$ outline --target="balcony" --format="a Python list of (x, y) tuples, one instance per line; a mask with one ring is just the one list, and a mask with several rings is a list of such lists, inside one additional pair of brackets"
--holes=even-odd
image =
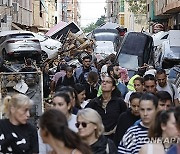
[(180, 1), (178, 0), (176, 0), (176, 1), (168, 3), (163, 9), (163, 13), (169, 14), (176, 13), (180, 12)]

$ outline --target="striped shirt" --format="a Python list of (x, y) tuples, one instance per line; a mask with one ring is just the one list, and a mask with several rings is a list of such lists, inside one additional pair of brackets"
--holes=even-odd
[(147, 128), (143, 126), (142, 127), (142, 123), (138, 123), (140, 124), (133, 126), (128, 129), (120, 142), (119, 146), (118, 147), (118, 154), (138, 154), (139, 151), (144, 144), (149, 143), (148, 132), (148, 128)]

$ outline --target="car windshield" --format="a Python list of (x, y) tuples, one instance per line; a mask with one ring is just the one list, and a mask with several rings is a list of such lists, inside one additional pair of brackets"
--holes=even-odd
[(33, 38), (35, 36), (32, 34), (27, 34), (23, 33), (25, 34), (22, 33), (20, 34), (13, 34), (9, 36), (12, 38)]
[(113, 33), (99, 33), (95, 34), (95, 37), (96, 41), (111, 41), (117, 43), (118, 43), (119, 39), (117, 34)]
[(127, 54), (121, 53), (120, 53), (118, 57), (118, 61), (120, 66), (126, 68), (130, 70), (137, 70), (138, 66), (138, 56), (134, 55)]

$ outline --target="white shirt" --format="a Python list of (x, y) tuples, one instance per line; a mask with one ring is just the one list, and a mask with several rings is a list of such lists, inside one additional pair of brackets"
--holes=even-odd
[(130, 100), (129, 102), (130, 95), (135, 91), (129, 91), (125, 96), (124, 102), (125, 101), (128, 105), (129, 108), (130, 106)]
[(70, 118), (68, 120), (68, 125), (71, 130), (75, 132), (78, 132), (78, 130), (76, 126), (75, 125), (77, 116), (73, 114), (71, 114)]
[[(171, 94), (172, 99), (174, 98), (174, 99), (178, 99), (178, 92), (176, 87), (173, 83), (172, 85), (175, 93), (173, 98), (173, 91), (170, 84), (167, 82), (167, 85), (164, 87), (160, 87), (158, 83), (157, 86), (158, 87), (156, 87), (158, 91), (165, 91), (169, 92), (170, 96)], [(173, 101), (175, 100), (172, 100), (172, 102)]]

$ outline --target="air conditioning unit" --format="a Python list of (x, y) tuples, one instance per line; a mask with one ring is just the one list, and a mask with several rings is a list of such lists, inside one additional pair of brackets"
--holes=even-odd
[(15, 2), (12, 3), (13, 9), (14, 12), (18, 12), (19, 10), (19, 3)]

